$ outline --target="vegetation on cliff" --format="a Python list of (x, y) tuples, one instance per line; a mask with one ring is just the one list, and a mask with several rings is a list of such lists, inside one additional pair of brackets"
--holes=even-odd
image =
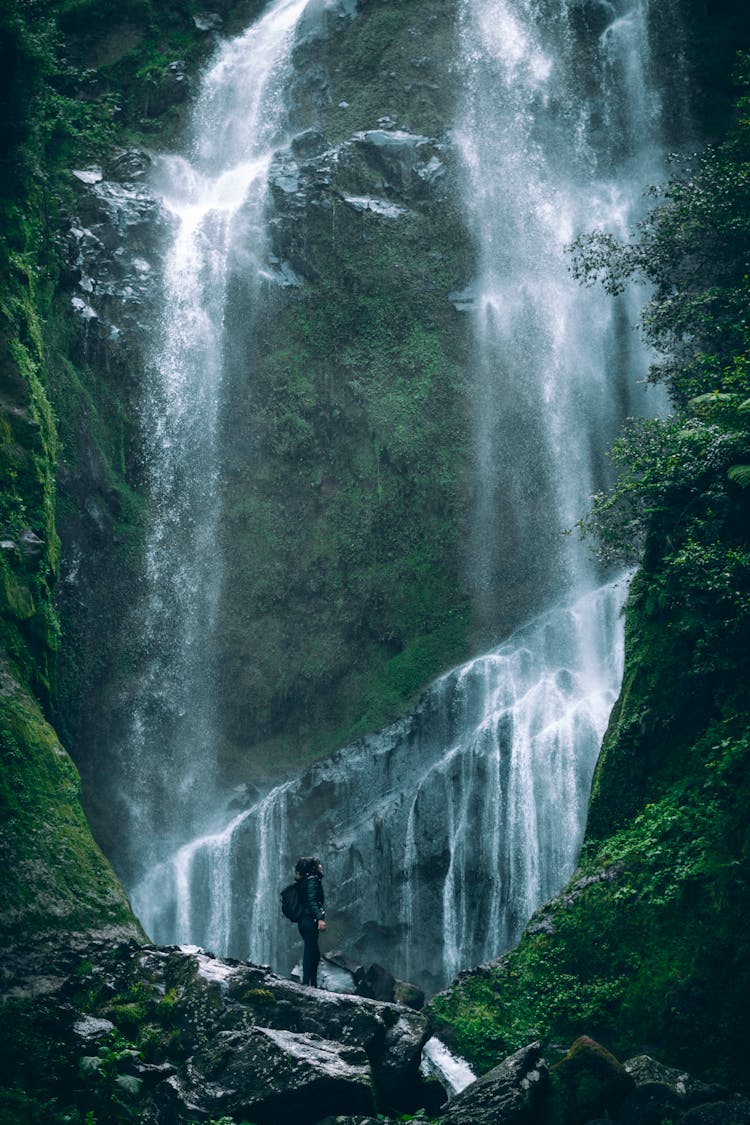
[(80, 122), (58, 87), (63, 71), (56, 60), (53, 30), (45, 19), (34, 25), (17, 5), (6, 5), (2, 12), (3, 52), (1, 90), (2, 149), (0, 171), (0, 260), (4, 286), (0, 298), (0, 744), (2, 767), (0, 786), (2, 878), (2, 925), (8, 947), (54, 932), (89, 932), (93, 928), (113, 927), (134, 935), (139, 932), (121, 888), (92, 838), (81, 807), (79, 776), (49, 723), (54, 704), (60, 625), (51, 594), (58, 571), (60, 546), (56, 526), (57, 427), (50, 401), (50, 374), (45, 334), (58, 268), (52, 243), (55, 221), (50, 190), (50, 168), (76, 137)]
[(518, 948), (495, 964), (467, 975), (433, 1005), (445, 1032), (471, 1060), (484, 1068), (537, 1035), (551, 1042), (585, 1032), (607, 1043), (621, 1058), (646, 1048), (673, 1065), (748, 1090), (743, 1026), (750, 1001), (750, 843), (745, 816), (750, 793), (750, 713), (746, 690), (750, 665), (750, 327), (747, 322), (750, 264), (750, 97), (741, 97), (737, 125), (722, 144), (677, 170), (628, 246), (597, 234), (577, 244), (576, 270), (587, 281), (602, 279), (612, 292), (632, 275), (651, 284), (653, 292), (643, 317), (643, 331), (659, 355), (651, 376), (667, 385), (675, 412), (667, 420), (640, 422), (625, 435), (614, 452), (623, 472), (613, 492), (597, 497), (587, 531), (595, 533), (605, 558), (643, 558), (627, 606), (625, 678), (596, 771), (581, 865), (563, 894), (536, 914)]

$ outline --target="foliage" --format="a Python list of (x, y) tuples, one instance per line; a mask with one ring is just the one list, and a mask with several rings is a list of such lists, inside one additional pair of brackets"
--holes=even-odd
[[(663, 358), (652, 368), (651, 378), (665, 383), (675, 406), (684, 407), (691, 398), (716, 391), (750, 395), (750, 324), (747, 313), (750, 284), (750, 95), (743, 94), (738, 103), (738, 121), (728, 139), (688, 162), (672, 158), (678, 169), (666, 186), (651, 190), (656, 201), (631, 243), (621, 244), (611, 235), (600, 231), (580, 238), (573, 245), (573, 273), (586, 284), (603, 283), (607, 291), (616, 295), (631, 278), (648, 283), (653, 289), (643, 315), (643, 334)], [(744, 58), (739, 80), (750, 84), (750, 60)]]
[[(750, 95), (743, 94), (738, 103), (738, 121), (728, 139), (685, 167), (663, 188), (654, 191), (657, 202), (630, 244), (622, 245), (601, 231), (578, 241), (575, 247), (574, 272), (588, 283), (599, 280), (615, 294), (633, 277), (653, 286), (642, 322), (644, 336), (662, 358), (652, 367), (651, 378), (666, 383), (675, 410), (669, 419), (634, 422), (612, 451), (621, 476), (612, 492), (595, 495), (592, 514), (581, 527), (598, 540), (599, 553), (607, 560), (643, 561), (649, 570), (657, 560), (661, 572), (652, 592), (667, 605), (691, 606), (708, 630), (742, 630), (749, 611), (747, 516), (750, 512), (747, 463), (750, 458), (750, 321)], [(750, 63), (743, 59), (742, 78), (750, 82)]]
[[(127, 1071), (132, 1060), (140, 1058), (140, 1051), (114, 1033), (110, 1041), (99, 1046), (95, 1055), (83, 1055), (79, 1061), (79, 1071), (98, 1118), (118, 1123), (136, 1120), (137, 1110), (134, 1101), (138, 1097), (143, 1083), (141, 1079)], [(84, 1093), (83, 1102), (87, 1100)]]

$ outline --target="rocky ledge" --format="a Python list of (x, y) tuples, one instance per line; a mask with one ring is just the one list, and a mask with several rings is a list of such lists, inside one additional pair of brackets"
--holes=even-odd
[[(41, 1082), (48, 1088), (39, 1091), (62, 1106), (67, 1093), (75, 1090), (76, 1106), (92, 1110), (100, 1120), (119, 1120), (113, 1107), (127, 1105), (139, 1122), (178, 1125), (227, 1117), (260, 1125), (311, 1124), (331, 1115), (434, 1111), (446, 1099), (440, 1085), (420, 1072), (422, 1047), (431, 1034), (427, 1016), (403, 1005), (309, 988), (274, 975), (269, 968), (217, 958), (194, 947), (157, 947), (129, 942), (108, 948), (103, 942), (79, 951), (75, 962), (46, 966), (43, 993), (23, 977), (5, 981), (6, 998), (20, 1034), (3, 1046), (4, 1071), (0, 1085), (18, 1084), (27, 1091)], [(33, 1029), (45, 1039), (35, 1045), (35, 1053), (55, 1062), (49, 1075), (42, 1075), (28, 1057), (18, 1057), (17, 1043), (28, 1041)]]
[(142, 1125), (252, 1122), (258, 1125), (363, 1125), (388, 1116), (418, 1115), (445, 1125), (590, 1125), (606, 1120), (631, 1125), (750, 1125), (750, 1102), (718, 1086), (706, 1084), (643, 1055), (622, 1064), (592, 1039), (580, 1038), (563, 1057), (551, 1048), (549, 1062), (539, 1042), (527, 1045), (449, 1100), (444, 1081), (429, 1076), (435, 1052), (422, 1051), (431, 1035), (430, 1016), (401, 1004), (304, 987), (261, 966), (216, 957), (194, 947), (156, 947), (131, 941), (113, 945), (102, 940), (50, 958), (42, 968), (37, 957), (28, 959), (25, 973), (4, 965), (0, 1030), (0, 1116), (4, 1120), (43, 1120), (37, 1116), (2, 1117), (6, 1105), (44, 1107), (45, 1121), (137, 1121)]

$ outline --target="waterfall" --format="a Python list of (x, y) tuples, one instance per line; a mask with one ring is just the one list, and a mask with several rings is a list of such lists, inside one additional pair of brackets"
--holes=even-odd
[(330, 941), (354, 954), (382, 959), (392, 970), (435, 992), (460, 970), (490, 958), (516, 941), (533, 910), (557, 890), (573, 869), (580, 845), (591, 778), (622, 672), (622, 645), (619, 615), (626, 584), (623, 579), (588, 593), (569, 607), (544, 613), (499, 647), (440, 678), (430, 687), (418, 711), (380, 734), (362, 740), (277, 787), (219, 831), (189, 842), (167, 861), (151, 869), (133, 899), (146, 930), (158, 940), (191, 943), (290, 971), (298, 953), (299, 936), (279, 912), (279, 889), (289, 880), (295, 859), (314, 844), (323, 861), (332, 901)]
[(166, 155), (156, 158), (151, 186), (171, 220), (172, 240), (166, 254), (161, 319), (151, 358), (141, 417), (149, 506), (142, 595), (136, 608), (136, 627), (141, 638), (139, 667), (123, 706), (131, 710), (128, 734), (117, 755), (125, 776), (127, 849), (132, 871), (142, 872), (204, 829), (218, 802), (215, 769), (217, 675), (216, 616), (222, 581), (222, 561), (219, 539), (221, 508), (221, 452), (219, 426), (226, 345), (224, 323), (228, 286), (233, 272), (241, 271), (248, 285), (257, 285), (262, 274), (265, 242), (264, 215), (268, 165), (284, 134), (284, 90), (294, 29), (307, 0), (278, 0), (247, 33), (224, 45), (207, 71), (192, 115), (190, 156)]
[(466, 80), (456, 139), (463, 167), (468, 217), (478, 248), (478, 273), (462, 300), (474, 319), (473, 394), (475, 449), (475, 498), (469, 563), (479, 625), (490, 632), (500, 619), (563, 600), (596, 583), (586, 556), (575, 538), (562, 536), (586, 512), (590, 495), (607, 481), (605, 457), (626, 415), (644, 413), (643, 388), (648, 359), (631, 335), (639, 308), (629, 292), (617, 301), (572, 284), (565, 248), (577, 235), (598, 226), (623, 237), (638, 214), (644, 189), (660, 172), (661, 105), (649, 71), (648, 0), (583, 3), (575, 0), (464, 0), (461, 17), (461, 41)]
[[(646, 409), (635, 383), (645, 375), (648, 360), (630, 330), (638, 315), (632, 294), (612, 300), (580, 289), (569, 275), (565, 246), (593, 224), (622, 234), (637, 215), (641, 193), (658, 166), (661, 107), (649, 71), (648, 0), (463, 0), (460, 8), (463, 95), (454, 132), (467, 218), (477, 249), (477, 276), (453, 301), (471, 320), (474, 344), (470, 377), (474, 419), (473, 506), (468, 557), (479, 629), (494, 637), (523, 621), (506, 641), (431, 684), (416, 710), (388, 729), (345, 748), (242, 808), (206, 820), (223, 802), (209, 774), (212, 683), (210, 636), (220, 570), (215, 543), (220, 473), (215, 424), (221, 393), (223, 305), (232, 268), (257, 276), (262, 258), (265, 169), (284, 129), (281, 98), (292, 29), (305, 4), (277, 1), (248, 34), (226, 45), (206, 77), (195, 116), (193, 156), (160, 160), (165, 205), (175, 214), (175, 241), (167, 270), (168, 317), (153, 395), (152, 488), (155, 511), (149, 548), (150, 652), (142, 680), (153, 703), (136, 705), (130, 754), (151, 795), (137, 804), (137, 827), (152, 831), (165, 798), (156, 770), (199, 797), (170, 812), (172, 823), (132, 884), (134, 906), (154, 940), (195, 944), (290, 971), (297, 954), (297, 932), (279, 915), (278, 894), (299, 854), (315, 851), (323, 858), (331, 903), (330, 943), (436, 991), (461, 970), (501, 953), (516, 941), (534, 909), (561, 888), (577, 861), (594, 764), (622, 674), (621, 607), (627, 582), (602, 580), (568, 529), (586, 512), (589, 494), (607, 479), (605, 454), (625, 415)], [(245, 259), (232, 259), (239, 223)], [(161, 661), (168, 647), (181, 655), (169, 669)], [(165, 750), (147, 762), (146, 746), (158, 742)], [(168, 593), (179, 587), (184, 614)], [(244, 119), (240, 137), (228, 124)]]

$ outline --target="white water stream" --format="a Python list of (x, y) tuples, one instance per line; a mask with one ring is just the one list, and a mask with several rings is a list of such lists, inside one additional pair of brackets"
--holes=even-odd
[(586, 511), (589, 494), (605, 477), (605, 453), (626, 414), (645, 409), (635, 385), (648, 364), (630, 329), (637, 312), (627, 295), (618, 302), (580, 289), (569, 275), (565, 246), (577, 233), (598, 224), (620, 233), (634, 218), (660, 152), (660, 103), (649, 73), (648, 0), (604, 0), (587, 6), (602, 21), (598, 32), (575, 30), (584, 5), (567, 0), (462, 0), (460, 65), (466, 80), (454, 137), (464, 172), (465, 211), (478, 248), (478, 275), (458, 302), (474, 318), (475, 503), (469, 557), (479, 621), (490, 630), (509, 599), (531, 622), (502, 645), (435, 682), (415, 714), (279, 786), (250, 808), (218, 820), (211, 742), (215, 677), (210, 640), (222, 563), (215, 547), (221, 492), (215, 425), (221, 403), (224, 302), (232, 269), (256, 278), (262, 258), (265, 169), (284, 136), (284, 89), (295, 25), (305, 0), (277, 0), (249, 32), (224, 46), (205, 78), (194, 121), (195, 144), (190, 160), (167, 156), (159, 163), (165, 204), (175, 216), (175, 239), (166, 269), (165, 328), (146, 416), (154, 513), (148, 549), (147, 606), (151, 632), (128, 752), (133, 761), (132, 834), (144, 873), (133, 889), (133, 903), (152, 937), (291, 968), (297, 935), (278, 912), (278, 894), (298, 853), (315, 850), (327, 866), (336, 944), (435, 990), (462, 969), (499, 953), (515, 941), (534, 909), (559, 889), (573, 868), (582, 836), (592, 771), (621, 675), (621, 583), (601, 586), (579, 545), (561, 533)]
[(623, 669), (619, 614), (626, 586), (623, 579), (584, 595), (574, 606), (545, 613), (498, 648), (435, 681), (416, 714), (314, 766), (294, 781), (283, 783), (220, 830), (192, 840), (166, 862), (153, 868), (134, 893), (134, 904), (148, 932), (160, 941), (195, 942), (212, 951), (243, 957), (289, 972), (297, 957), (299, 938), (278, 910), (278, 894), (298, 856), (314, 840), (332, 890), (332, 944), (386, 961), (392, 970), (434, 992), (461, 969), (489, 958), (515, 941), (534, 909), (552, 895), (572, 871), (581, 841), (591, 777)]
[(142, 873), (210, 823), (222, 803), (216, 791), (215, 764), (217, 669), (214, 641), (217, 610), (223, 575), (219, 534), (222, 499), (218, 425), (222, 404), (225, 346), (224, 318), (229, 283), (234, 271), (242, 271), (249, 288), (258, 283), (265, 244), (264, 215), (268, 168), (273, 151), (284, 141), (285, 109), (284, 95), (294, 28), (308, 0), (279, 0), (242, 36), (226, 44), (204, 76), (193, 119), (193, 143), (189, 156), (165, 155), (156, 159), (152, 184), (172, 222), (173, 238), (166, 255), (162, 314), (142, 410), (146, 470), (150, 497), (143, 589), (136, 613), (142, 656), (134, 683), (129, 737), (118, 753), (127, 773), (127, 841), (133, 870)]
[[(500, 617), (511, 587), (521, 609), (563, 602), (597, 581), (577, 538), (562, 535), (588, 510), (589, 496), (607, 480), (606, 455), (626, 416), (643, 413), (648, 358), (632, 332), (639, 306), (630, 292), (615, 301), (572, 282), (566, 248), (577, 235), (598, 226), (623, 237), (641, 211), (644, 188), (659, 176), (662, 154), (660, 100), (650, 74), (649, 0), (621, 0), (591, 5), (572, 0), (463, 0), (462, 49), (467, 71), (466, 90), (456, 136), (464, 167), (467, 213), (479, 250), (479, 274), (464, 297), (474, 319), (474, 366), (475, 496), (470, 561), (479, 620), (489, 630)], [(600, 32), (579, 30), (583, 18), (601, 21)]]

